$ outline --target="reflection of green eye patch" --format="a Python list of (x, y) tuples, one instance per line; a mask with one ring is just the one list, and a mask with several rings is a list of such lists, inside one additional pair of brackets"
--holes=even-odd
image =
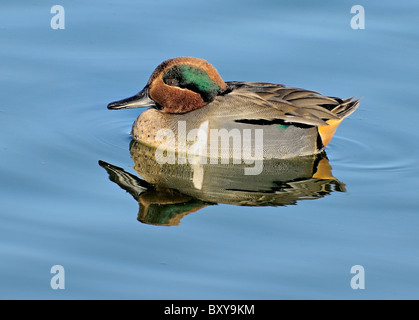
[(151, 204), (146, 212), (146, 215), (142, 217), (140, 221), (150, 224), (157, 225), (174, 225), (172, 219), (176, 221), (176, 216), (183, 214), (188, 213), (194, 210), (201, 208), (203, 205), (203, 203), (197, 200), (192, 200), (186, 203), (176, 204), (161, 205), (163, 204)]

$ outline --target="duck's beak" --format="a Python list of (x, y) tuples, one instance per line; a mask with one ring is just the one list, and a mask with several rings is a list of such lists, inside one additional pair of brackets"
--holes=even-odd
[(107, 108), (111, 110), (126, 109), (131, 108), (152, 107), (156, 107), (156, 103), (149, 97), (148, 89), (147, 85), (143, 90), (134, 96), (118, 101), (113, 102), (108, 105)]

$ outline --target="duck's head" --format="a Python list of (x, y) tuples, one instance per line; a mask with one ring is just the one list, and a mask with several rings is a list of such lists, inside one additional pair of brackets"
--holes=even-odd
[(132, 97), (108, 104), (108, 109), (115, 109), (134, 108), (151, 106), (168, 113), (184, 113), (201, 108), (211, 102), (218, 95), (227, 92), (227, 86), (213, 66), (206, 61), (202, 59), (190, 57), (179, 57), (164, 61), (153, 72), (147, 84), (142, 91)]

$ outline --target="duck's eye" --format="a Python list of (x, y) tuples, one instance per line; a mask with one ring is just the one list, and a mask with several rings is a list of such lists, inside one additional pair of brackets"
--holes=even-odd
[(174, 79), (170, 79), (166, 80), (166, 83), (171, 86), (179, 86), (179, 81), (177, 79), (173, 78)]

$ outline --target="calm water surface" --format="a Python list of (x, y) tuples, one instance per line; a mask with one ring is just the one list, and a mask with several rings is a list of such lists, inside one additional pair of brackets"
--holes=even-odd
[[(0, 104), (0, 298), (73, 299), (294, 299), (419, 299), (419, 205), (418, 197), (419, 155), (418, 142), (419, 6), (417, 1), (365, 3), (366, 30), (352, 30), (350, 8), (357, 3), (349, 1), (325, 1), (321, 5), (305, 1), (229, 1), (197, 2), (159, 0), (131, 2), (118, 1), (61, 2), (65, 9), (65, 30), (51, 30), (51, 4), (40, 1), (3, 1), (0, 12), (0, 54), (2, 98)], [(102, 160), (137, 176), (130, 153), (130, 128), (141, 109), (113, 112), (105, 108), (109, 102), (132, 95), (142, 89), (152, 71), (164, 59), (182, 55), (202, 57), (215, 65), (225, 80), (263, 81), (287, 84), (345, 98), (352, 96), (362, 97), (361, 107), (342, 124), (326, 152), (335, 177), (345, 185), (346, 192), (332, 192), (314, 200), (298, 200), (297, 205), (253, 207), (241, 207), (227, 204), (209, 205), (183, 217), (178, 226), (159, 226), (137, 222), (138, 202), (108, 178), (108, 174), (97, 162)], [(66, 290), (52, 290), (50, 269), (53, 265), (63, 265), (66, 273)], [(365, 290), (352, 290), (350, 268), (361, 264), (365, 270)]]

